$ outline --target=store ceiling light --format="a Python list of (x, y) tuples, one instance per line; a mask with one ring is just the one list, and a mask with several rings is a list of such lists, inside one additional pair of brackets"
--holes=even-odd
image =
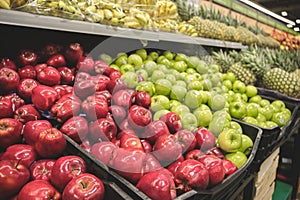
[(298, 27), (294, 27), (294, 31), (295, 31), (299, 32), (300, 30), (300, 28)]
[(288, 29), (289, 28), (292, 28), (294, 26), (291, 24), (287, 24)]
[(296, 23), (279, 15), (274, 13), (267, 9), (263, 7), (248, 0), (239, 0), (242, 2), (262, 12), (275, 18), (288, 24), (296, 25), (294, 24)]
[(289, 14), (285, 11), (282, 11), (281, 14), (283, 16), (287, 16)]

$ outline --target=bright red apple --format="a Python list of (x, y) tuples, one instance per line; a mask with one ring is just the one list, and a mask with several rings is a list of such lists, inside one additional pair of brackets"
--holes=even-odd
[(50, 181), (50, 177), (52, 172), (52, 169), (56, 161), (57, 160), (51, 159), (42, 159), (35, 161), (29, 168), (32, 181), (33, 180), (41, 180)]
[(115, 123), (113, 121), (106, 118), (101, 118), (89, 124), (89, 135), (95, 142), (102, 141), (110, 141), (114, 138), (116, 137), (117, 131), (117, 127)]
[(21, 68), (18, 69), (18, 73), (20, 77), (20, 79), (26, 79), (24, 78), (34, 79), (35, 81), (37, 74), (37, 73), (35, 69), (36, 68), (31, 65), (26, 65), (28, 66), (25, 66)]
[(44, 111), (48, 111), (50, 110), (52, 106), (58, 98), (58, 95), (56, 91), (51, 87), (44, 85), (39, 85), (35, 87), (34, 87), (32, 91), (31, 101), (35, 106), (38, 109)]
[(9, 93), (14, 92), (16, 91), (20, 80), (19, 74), (15, 71), (11, 69), (7, 68), (1, 68), (0, 71), (0, 83), (1, 93), (5, 94)]
[(14, 113), (14, 118), (24, 124), (28, 122), (29, 121), (33, 121), (41, 119), (41, 115), (40, 114), (35, 107), (29, 104), (26, 104), (17, 109)]
[(6, 148), (9, 146), (20, 142), (22, 137), (21, 135), (22, 133), (22, 127), (23, 127), (22, 123), (15, 119), (11, 118), (3, 118), (1, 119), (0, 120), (0, 147), (5, 148)]
[(94, 144), (91, 148), (91, 154), (96, 158), (105, 164), (108, 164), (112, 156), (113, 151), (117, 148), (112, 142), (104, 141), (103, 142), (99, 142)]
[(61, 77), (60, 73), (56, 68), (49, 66), (47, 66), (47, 67), (37, 72), (37, 79), (39, 82), (40, 83), (49, 86), (59, 85), (61, 82)]
[(39, 135), (42, 131), (53, 128), (52, 127), (52, 124), (47, 120), (37, 120), (33, 121), (27, 121), (23, 128), (23, 137), (26, 143), (30, 145), (34, 146), (39, 137)]
[(215, 146), (216, 141), (215, 137), (212, 132), (211, 132), (207, 129), (204, 127), (198, 127), (200, 128), (196, 129), (194, 133), (197, 140), (198, 146), (203, 151), (207, 150)]
[(80, 143), (85, 140), (86, 137), (88, 133), (88, 122), (84, 117), (80, 116), (74, 116), (70, 118), (62, 125), (62, 126), (60, 129), (61, 132), (65, 134), (78, 143)]
[(25, 78), (20, 81), (17, 88), (17, 94), (23, 99), (27, 102), (31, 102), (32, 92), (32, 91), (35, 87), (39, 85), (39, 82), (33, 79)]

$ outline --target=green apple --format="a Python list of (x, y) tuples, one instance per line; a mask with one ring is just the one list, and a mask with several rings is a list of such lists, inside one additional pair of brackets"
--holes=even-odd
[(153, 59), (151, 60), (156, 61), (159, 56), (159, 54), (155, 51), (151, 52), (150, 51), (149, 56)]
[(259, 113), (260, 113), (265, 116), (266, 120), (271, 120), (272, 116), (273, 116), (274, 110), (272, 106), (270, 104), (269, 106), (261, 107), (258, 108)]
[(195, 56), (191, 56), (187, 57), (187, 64), (189, 68), (196, 68), (197, 65), (199, 65), (200, 61), (199, 57)]
[(171, 87), (170, 96), (169, 94), (170, 98), (170, 99), (175, 100), (179, 100), (177, 101), (183, 102), (187, 93), (188, 92), (186, 88), (179, 85), (174, 85)]
[(198, 124), (198, 127), (208, 127), (212, 118), (212, 113), (210, 109), (208, 110), (199, 110), (195, 109), (197, 110), (193, 111), (193, 114), (196, 116)]
[(116, 70), (120, 71), (120, 67), (118, 65), (114, 64), (110, 64), (110, 68), (116, 69)]
[(177, 80), (175, 84), (176, 85), (183, 86), (181, 87), (187, 88), (187, 85), (185, 81), (181, 80)]
[(257, 127), (258, 126), (262, 128), (267, 128), (266, 123), (265, 121), (258, 121), (257, 123)]
[(283, 108), (281, 112), (288, 114), (290, 117), (292, 114), (291, 110), (287, 109), (289, 108), (284, 108), (284, 110)]
[(198, 72), (193, 68), (188, 67), (186, 70), (186, 72), (189, 74), (193, 74)]
[(231, 90), (233, 85), (231, 81), (229, 80), (225, 80), (224, 79), (223, 84), (228, 90)]
[(148, 76), (152, 76), (153, 71), (157, 69), (157, 63), (153, 61), (149, 60), (145, 60), (147, 61), (144, 61), (144, 64), (143, 68), (147, 71), (148, 75)]
[(173, 60), (175, 55), (173, 54), (175, 53), (170, 52), (172, 51), (167, 50), (163, 52), (163, 55), (169, 60)]
[(233, 102), (234, 98), (233, 100), (233, 95), (230, 95), (230, 92), (232, 91), (228, 91), (228, 92), (223, 94), (227, 102), (228, 103)]
[(155, 95), (151, 97), (151, 103), (150, 108), (153, 112), (157, 112), (159, 110), (164, 110), (162, 109), (169, 110), (170, 108), (170, 102), (168, 98), (166, 96), (162, 95)]
[(129, 55), (127, 59), (128, 64), (129, 64), (133, 65), (135, 69), (140, 69), (143, 64), (143, 60), (142, 57), (137, 54), (133, 53), (134, 54)]
[(171, 74), (175, 76), (176, 80), (180, 80), (182, 78), (180, 72), (179, 72), (176, 70), (171, 68), (170, 70), (169, 68), (169, 74)]
[(255, 103), (247, 103), (247, 114), (245, 115), (256, 118), (259, 112), (259, 105)]
[(182, 123), (183, 129), (193, 131), (198, 127), (198, 123), (197, 119), (195, 115), (191, 113), (184, 113), (182, 116)]
[(165, 56), (162, 55), (158, 57), (156, 61), (158, 64), (162, 64), (166, 66), (171, 66), (171, 64), (170, 60), (165, 57)]
[(185, 106), (187, 105), (182, 104), (176, 107), (172, 107), (170, 110), (171, 112), (175, 112), (176, 113), (182, 118), (183, 115), (187, 113), (190, 113), (190, 111), (189, 107)]
[(202, 82), (201, 82), (198, 80), (193, 80), (195, 81), (191, 81), (188, 85), (188, 90), (195, 90), (202, 91), (203, 89), (203, 87)]
[(208, 91), (210, 91), (211, 90), (213, 86), (212, 87), (212, 83), (209, 79), (205, 79), (201, 81), (203, 81), (203, 90)]
[(253, 146), (253, 142), (251, 138), (247, 135), (245, 134), (240, 135), (242, 136), (242, 144), (240, 148), (239, 147), (238, 151), (243, 152), (246, 156), (250, 155), (251, 151), (252, 153)]
[(155, 81), (155, 91), (156, 95), (163, 95), (167, 96), (169, 95), (172, 88), (172, 84), (169, 80), (165, 79), (157, 79), (159, 80)]
[(269, 106), (271, 104), (269, 100), (266, 99), (262, 99), (260, 102), (260, 106), (263, 107)]
[(242, 99), (244, 102), (248, 102), (248, 98), (246, 94), (244, 93), (242, 94), (241, 95)]
[(124, 80), (124, 81), (129, 88), (135, 88), (138, 84), (138, 75), (134, 72), (129, 71), (127, 72), (123, 74), (122, 73), (121, 79)]
[(244, 102), (244, 100), (241, 93), (235, 93), (231, 96), (233, 97), (233, 101), (236, 102)]
[(236, 152), (225, 154), (225, 159), (229, 160), (234, 164), (236, 165), (239, 170), (247, 161), (248, 160), (246, 155), (242, 152), (238, 151)]
[(237, 131), (238, 130), (232, 129), (226, 129), (221, 132), (218, 137), (218, 143), (221, 149), (226, 152), (236, 152), (241, 147), (242, 143), (242, 134)]
[(236, 79), (235, 74), (231, 72), (227, 72), (225, 75), (225, 79), (224, 77), (225, 80), (230, 80), (232, 84), (233, 83), (234, 83)]
[(279, 127), (285, 126), (289, 121), (290, 119), (290, 115), (285, 112), (276, 112), (278, 113), (274, 113), (272, 117), (272, 121), (276, 123)]
[(123, 74), (127, 72), (135, 72), (135, 69), (133, 65), (129, 64), (123, 64), (125, 65), (121, 65), (120, 68), (120, 72)]
[(117, 57), (114, 62), (114, 63), (120, 67), (123, 65), (127, 64), (128, 63), (127, 60), (127, 55), (126, 54), (122, 54), (122, 55)]
[(232, 90), (236, 93), (241, 93), (241, 94), (246, 92), (246, 85), (241, 81), (237, 80), (233, 83)]
[(246, 88), (246, 94), (248, 98), (250, 98), (256, 95), (257, 95), (258, 91), (256, 87), (252, 85), (247, 85)]
[(239, 123), (235, 121), (230, 121), (230, 125), (229, 128), (237, 130), (238, 132), (242, 134), (243, 132), (241, 125)]
[(225, 116), (227, 116), (227, 112), (225, 110), (222, 110), (214, 112), (208, 129), (217, 137), (223, 130), (229, 127), (230, 127), (230, 120)]
[(140, 56), (143, 60), (146, 60), (148, 55), (147, 56), (147, 52), (146, 49), (138, 49), (138, 51), (137, 49), (135, 53)]
[(200, 111), (207, 110), (211, 111), (210, 107), (205, 104), (201, 103), (203, 104), (199, 105), (199, 107), (195, 109), (194, 109), (193, 113), (194, 112)]
[(209, 73), (208, 72), (208, 68), (209, 70), (207, 63), (205, 61), (201, 60), (200, 60), (196, 66), (196, 68), (195, 66), (197, 72), (202, 75), (205, 74)]
[(258, 125), (258, 121), (253, 117), (247, 116), (243, 118), (243, 121), (250, 124), (254, 125)]
[(278, 126), (275, 122), (271, 121), (267, 121), (265, 122), (266, 128), (274, 128)]
[(151, 81), (154, 82), (155, 82), (159, 79), (164, 79), (165, 77), (165, 73), (160, 70), (154, 70), (151, 76)]
[(98, 58), (98, 59), (103, 61), (108, 64), (111, 64), (113, 61), (112, 57), (108, 54), (104, 53), (103, 53), (99, 55)]
[(137, 91), (144, 91), (148, 92), (151, 97), (155, 94), (155, 84), (154, 86), (153, 82), (149, 81), (141, 81), (143, 82), (139, 82), (136, 88)]
[(176, 61), (172, 67), (173, 67), (173, 69), (177, 70), (179, 72), (185, 72), (187, 68), (187, 65), (185, 61)]
[(177, 61), (182, 61), (186, 62), (188, 60), (188, 56), (184, 55), (186, 54), (181, 53), (177, 53), (175, 56), (174, 60)]
[(149, 79), (148, 78), (148, 74), (146, 70), (144, 69), (138, 69), (137, 71), (136, 69), (136, 74), (141, 75), (144, 79), (145, 80)]
[(177, 107), (181, 105), (182, 105), (182, 103), (176, 100), (170, 100), (170, 109), (168, 110), (172, 110), (176, 108), (174, 107)]
[(163, 109), (161, 110), (159, 110), (154, 113), (153, 117), (153, 121), (159, 120), (160, 117), (170, 112), (169, 110)]
[(172, 74), (166, 74), (165, 79), (169, 80), (172, 84), (173, 85), (177, 84), (176, 83), (176, 77)]
[(247, 110), (247, 108), (246, 103), (242, 102), (231, 102), (229, 105), (229, 112), (232, 117), (239, 119), (241, 119), (246, 116)]
[(157, 64), (158, 70), (161, 70), (163, 73), (168, 74), (169, 74), (169, 69), (170, 71), (169, 67), (163, 64)]
[(201, 93), (199, 91), (195, 90), (188, 90), (184, 98), (184, 104), (188, 106), (191, 109), (195, 109), (201, 105), (202, 99)]
[(221, 87), (222, 85), (221, 74), (219, 73), (212, 73), (214, 74), (210, 74), (208, 78), (210, 79), (212, 83), (212, 87)]
[(259, 113), (258, 114), (256, 118), (257, 121), (260, 122), (266, 122), (266, 118), (263, 114)]
[(252, 97), (247, 101), (250, 102), (256, 103), (260, 105), (260, 100), (261, 102), (262, 98), (260, 95), (256, 95)]
[(271, 104), (273, 107), (275, 112), (279, 112), (283, 110), (285, 107), (286, 109), (285, 103), (281, 100), (274, 100)]
[(220, 94), (215, 94), (217, 95), (212, 95), (211, 98), (209, 98), (207, 103), (210, 108), (214, 111), (217, 111), (223, 109), (225, 107), (226, 101), (225, 96)]
[(211, 93), (208, 91), (200, 90), (199, 92), (201, 93), (202, 99), (202, 104), (206, 104), (211, 97)]
[(216, 73), (220, 72), (220, 66), (216, 64), (211, 64), (207, 67), (209, 68), (209, 72), (212, 73)]

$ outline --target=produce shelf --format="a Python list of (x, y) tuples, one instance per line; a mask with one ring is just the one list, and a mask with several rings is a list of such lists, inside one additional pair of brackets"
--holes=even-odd
[(240, 43), (224, 41), (206, 38), (194, 37), (189, 36), (181, 34), (164, 32), (160, 31), (152, 31), (133, 29), (101, 24), (97, 23), (93, 23), (84, 21), (67, 19), (58, 17), (35, 14), (20, 11), (0, 9), (0, 24), (12, 25), (25, 27), (36, 28), (80, 33), (106, 36), (111, 37), (115, 37), (140, 40), (143, 41), (152, 41), (159, 42), (164, 41), (176, 43), (181, 43), (199, 45), (218, 47), (238, 49), (247, 49), (248, 47)]

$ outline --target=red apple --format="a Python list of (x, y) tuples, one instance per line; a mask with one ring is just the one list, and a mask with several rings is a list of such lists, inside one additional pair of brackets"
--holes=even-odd
[(67, 59), (67, 61), (74, 65), (74, 64), (78, 64), (77, 63), (83, 55), (83, 47), (78, 43), (72, 43), (68, 45), (67, 49), (66, 49), (64, 54), (66, 59)]
[(204, 127), (199, 127), (194, 133), (197, 140), (198, 146), (203, 151), (207, 150), (215, 146), (216, 141), (215, 137), (212, 132), (211, 132), (207, 129)]
[(117, 148), (112, 142), (104, 141), (103, 142), (99, 142), (94, 144), (91, 148), (91, 151), (90, 151), (93, 156), (105, 164), (108, 164), (112, 156), (113, 151)]
[(186, 153), (185, 158), (186, 159), (191, 159), (198, 160), (203, 156), (206, 154), (199, 149), (194, 149)]
[(57, 53), (59, 54), (55, 54), (50, 57), (47, 61), (47, 65), (51, 66), (55, 68), (66, 66), (66, 61), (64, 55)]
[(125, 118), (123, 122), (119, 125), (119, 129), (123, 131), (123, 130), (132, 129), (133, 129), (130, 125), (127, 118)]
[(43, 158), (55, 158), (61, 156), (65, 149), (67, 144), (62, 132), (55, 128), (51, 128), (45, 130), (41, 132), (40, 133), (36, 142), (35, 143), (35, 148), (38, 154), (39, 155)]
[(30, 171), (31, 179), (34, 180), (41, 180), (50, 181), (50, 177), (52, 172), (52, 169), (56, 161), (57, 160), (51, 159), (41, 159), (36, 161), (29, 167)]
[(14, 113), (14, 118), (24, 124), (29, 121), (33, 121), (41, 119), (41, 115), (40, 114), (36, 109), (35, 107), (29, 104), (25, 105), (24, 105), (17, 109)]
[(59, 85), (61, 82), (61, 77), (60, 73), (56, 68), (49, 66), (47, 66), (47, 67), (43, 69), (38, 72), (37, 73), (37, 80), (42, 84), (49, 86)]
[(143, 138), (147, 139), (150, 143), (154, 144), (157, 139), (158, 138), (162, 135), (170, 135), (170, 134), (169, 130), (167, 126), (163, 121), (159, 120), (155, 120), (155, 121), (150, 122), (146, 127), (144, 132), (140, 134), (141, 138)]
[(31, 101), (32, 91), (35, 87), (39, 85), (38, 81), (37, 81), (33, 79), (25, 78), (20, 81), (17, 88), (17, 94), (23, 99), (27, 102), (29, 102)]
[(21, 50), (17, 56), (18, 61), (21, 67), (28, 65), (32, 65), (33, 66), (37, 63), (38, 59), (38, 57), (37, 53), (32, 50), (26, 49), (22, 50)]
[(108, 91), (109, 90), (111, 94), (115, 94), (116, 93), (120, 90), (128, 90), (128, 87), (123, 79), (119, 78), (114, 78), (116, 79), (112, 79), (108, 82), (107, 87)]
[(94, 61), (92, 57), (90, 56), (81, 56), (77, 63), (76, 68), (77, 70), (81, 72), (94, 73)]
[(62, 99), (60, 98), (66, 94), (71, 94), (73, 89), (72, 89), (70, 93), (67, 92), (66, 89), (65, 85), (56, 85), (51, 87), (57, 92), (58, 96), (57, 100), (58, 99)]
[(130, 107), (128, 115), (128, 121), (130, 125), (130, 126), (134, 128), (134, 130), (139, 130), (144, 128), (151, 122), (152, 118), (152, 114), (150, 110), (145, 108), (141, 106), (135, 105), (134, 105)]
[(64, 122), (70, 118), (74, 116), (80, 115), (81, 101), (78, 97), (73, 94), (66, 94), (63, 96), (58, 100), (55, 103), (51, 108), (50, 111), (52, 116), (59, 122)]
[(69, 68), (65, 66), (61, 67), (60, 66), (57, 70), (59, 71), (61, 78), (60, 82), (62, 83), (60, 84), (66, 84), (70, 85), (74, 83), (73, 82), (75, 78), (75, 69), (73, 68)]
[(85, 72), (77, 71), (75, 77), (75, 82), (79, 82), (84, 80), (88, 80), (92, 77), (91, 76), (89, 73)]
[(95, 142), (102, 141), (110, 141), (114, 138), (116, 137), (117, 131), (117, 127), (115, 123), (111, 120), (109, 120), (106, 118), (101, 118), (89, 124), (89, 134), (91, 137)]
[(3, 94), (14, 92), (16, 91), (20, 80), (20, 78), (17, 72), (11, 69), (7, 68), (1, 68), (0, 71), (0, 83), (1, 93), (5, 93)]
[(29, 182), (22, 188), (17, 197), (18, 200), (34, 200), (38, 199), (49, 200), (59, 200), (61, 199), (61, 195), (48, 181), (42, 180), (34, 180)]
[(86, 137), (88, 133), (88, 124), (87, 120), (83, 117), (79, 116), (74, 116), (70, 118), (62, 125), (62, 126), (60, 129), (61, 132), (65, 134), (78, 143), (81, 143)]
[(136, 186), (136, 187), (144, 193), (150, 198), (154, 200), (161, 200), (159, 199), (169, 200), (174, 199), (176, 196), (176, 189), (174, 181), (169, 178), (164, 172), (159, 171), (155, 171), (146, 174), (140, 179)]
[(210, 155), (214, 155), (221, 159), (224, 159), (224, 155), (220, 148), (216, 147), (212, 147), (212, 148), (206, 151), (205, 150), (205, 154)]
[(34, 66), (34, 67), (36, 71), (36, 73), (37, 73), (44, 69), (48, 67), (49, 66), (45, 63), (41, 63)]
[(184, 160), (185, 160), (183, 156), (181, 155), (178, 159), (169, 165), (168, 165), (166, 169), (170, 171), (173, 175), (174, 177), (175, 175), (175, 174), (178, 168)]
[(119, 125), (123, 122), (127, 115), (127, 113), (124, 107), (116, 105), (112, 105), (110, 106), (109, 107), (109, 112), (111, 113), (114, 120), (119, 127), (121, 126)]
[(123, 134), (122, 135), (120, 138), (120, 147), (125, 149), (128, 148), (137, 149), (143, 151), (144, 151), (144, 149), (140, 139), (139, 140), (138, 136), (131, 134), (125, 134), (127, 133)]
[(95, 91), (102, 91), (107, 89), (107, 84), (109, 83), (110, 79), (110, 78), (102, 74), (97, 74), (99, 75), (93, 76), (90, 78), (94, 81), (95, 85)]
[(145, 153), (150, 153), (152, 150), (152, 146), (149, 141), (148, 143), (148, 140), (142, 139), (141, 139), (141, 142)]
[(225, 168), (225, 177), (227, 177), (231, 175), (237, 171), (238, 169), (236, 165), (231, 161), (226, 159), (222, 159), (224, 170)]
[(104, 90), (100, 91), (96, 91), (94, 95), (96, 97), (102, 97), (100, 98), (105, 97), (106, 101), (107, 101), (108, 105), (111, 105), (112, 97), (111, 93), (107, 90)]
[(105, 188), (103, 182), (98, 178), (94, 175), (89, 173), (79, 174), (78, 176), (73, 178), (66, 186), (64, 190), (62, 195), (62, 199), (70, 199), (74, 200), (89, 199), (101, 200), (104, 199), (105, 193)]
[(14, 61), (10, 59), (5, 57), (6, 58), (2, 58), (0, 61), (0, 68), (7, 68), (11, 69), (15, 71), (17, 71), (17, 69), (16, 65)]
[(12, 94), (8, 94), (2, 97), (9, 99), (12, 103), (12, 105), (13, 111), (14, 111), (20, 107), (24, 105), (25, 105), (25, 103), (24, 99), (23, 99), (18, 95), (14, 93), (10, 93)]
[(183, 161), (179, 167), (178, 168), (175, 174), (175, 182), (179, 190), (184, 192), (188, 191), (192, 189), (205, 189), (208, 187), (209, 181), (209, 173), (205, 166), (200, 162), (192, 159), (188, 159), (188, 160)]
[(159, 162), (151, 153), (147, 153), (145, 158), (143, 168), (143, 172), (144, 174), (155, 171), (160, 170), (163, 168)]
[(103, 74), (107, 76), (109, 76), (113, 68), (109, 68), (111, 67), (106, 63), (105, 62), (100, 60), (96, 60), (94, 63), (94, 71), (98, 74)]
[(89, 96), (83, 101), (81, 106), (83, 111), (87, 116), (90, 120), (94, 121), (100, 118), (103, 118), (107, 116), (109, 110), (108, 108), (108, 104), (106, 98), (103, 96), (97, 95), (99, 96), (93, 95), (91, 96)]
[(29, 121), (24, 125), (23, 132), (23, 137), (26, 143), (30, 145), (34, 146), (39, 137), (39, 135), (42, 131), (53, 128), (52, 127), (52, 125), (49, 121), (45, 120), (37, 120), (33, 121)]
[(199, 161), (204, 164), (209, 173), (209, 186), (213, 186), (218, 184), (222, 182), (224, 180), (225, 174), (225, 168), (224, 170), (222, 159), (221, 159), (214, 155), (205, 155), (200, 158)]
[(75, 81), (74, 86), (74, 91), (76, 95), (77, 96), (83, 100), (87, 97), (93, 95), (95, 92), (95, 84), (93, 80), (87, 79), (89, 80)]
[(161, 116), (159, 119), (166, 123), (167, 126), (169, 130), (172, 134), (182, 129), (182, 123), (181, 118), (177, 113), (173, 112), (170, 112), (166, 114)]
[(137, 105), (147, 108), (149, 108), (151, 103), (151, 97), (149, 93), (145, 91), (137, 91), (139, 92), (135, 93), (134, 98), (134, 103)]
[(20, 142), (21, 140), (22, 127), (23, 127), (22, 123), (12, 118), (4, 118), (0, 119), (0, 147), (5, 148), (6, 148), (9, 146)]
[(52, 169), (51, 175), (50, 177), (50, 181), (59, 191), (63, 191), (66, 185), (75, 177), (86, 172), (87, 167), (85, 162), (81, 157), (74, 155), (70, 155), (66, 156), (62, 156), (57, 159)]
[(13, 116), (13, 108), (12, 104), (13, 105), (10, 99), (8, 98), (3, 97), (5, 96), (0, 96), (0, 110), (1, 110), (0, 114), (0, 118), (9, 118)]
[(91, 152), (91, 148), (93, 144), (91, 142), (89, 138), (85, 138), (80, 144), (80, 147), (84, 150), (88, 152)]
[(191, 131), (187, 130), (179, 130), (174, 134), (175, 140), (181, 144), (183, 153), (184, 153), (191, 150), (195, 148), (197, 144), (197, 141), (194, 135)]
[(29, 65), (25, 66), (21, 68), (18, 69), (18, 73), (20, 77), (20, 79), (24, 79), (27, 78), (32, 79), (36, 79), (37, 73), (35, 69), (32, 65)]
[[(113, 68), (109, 68), (110, 70), (109, 74), (106, 74), (106, 75), (110, 77), (111, 80), (116, 80), (117, 78), (121, 78), (122, 74), (121, 72)], [(105, 72), (103, 73), (105, 74)]]
[(43, 111), (49, 111), (52, 106), (58, 98), (58, 95), (56, 91), (51, 87), (44, 85), (39, 85), (35, 87), (34, 87), (32, 91), (32, 94), (31, 99), (36, 108)]
[(8, 199), (8, 198), (13, 196), (18, 193), (21, 188), (29, 181), (30, 177), (30, 173), (27, 167), (22, 164), (18, 163), (20, 162), (16, 160), (0, 160), (0, 175), (1, 173), (0, 180), (0, 186), (1, 184), (0, 191), (0, 199)]
[(51, 43), (48, 44), (44, 46), (43, 47), (40, 51), (39, 53), (40, 59), (41, 62), (45, 62), (46, 61), (52, 56), (56, 54), (62, 53), (63, 47), (62, 45)]

